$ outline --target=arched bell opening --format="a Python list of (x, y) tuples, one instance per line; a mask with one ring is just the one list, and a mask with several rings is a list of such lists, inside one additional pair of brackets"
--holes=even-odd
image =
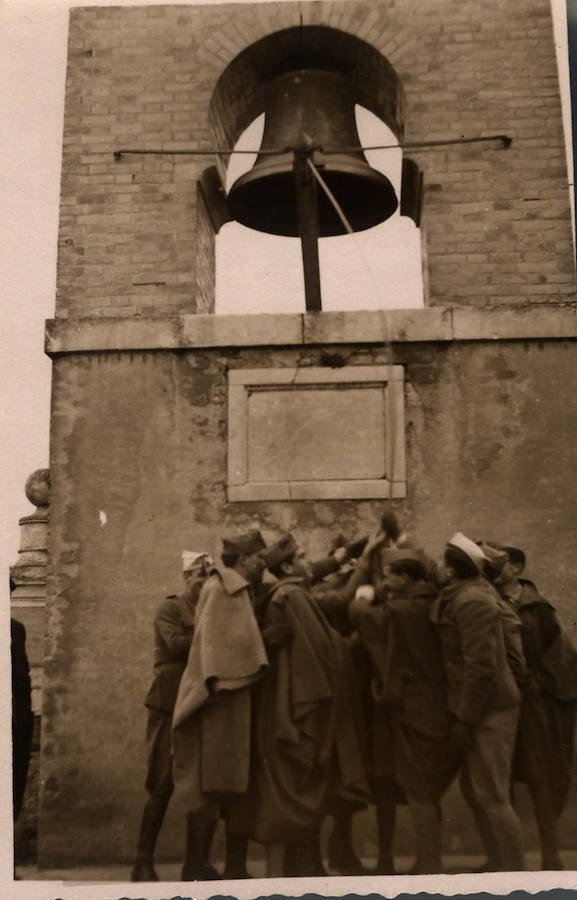
[[(400, 205), (390, 218), (374, 227), (354, 234), (320, 238), (319, 251), (324, 310), (338, 311), (368, 309), (422, 308), (424, 302), (420, 229), (410, 216), (402, 214)], [(306, 309), (299, 239), (263, 233), (231, 221), (222, 227), (216, 238), (216, 314), (301, 312)], [(387, 176), (400, 199), (402, 195), (403, 153), (392, 130), (367, 109), (357, 104), (355, 108), (356, 124), (362, 146), (396, 145), (394, 149), (367, 151), (365, 155), (371, 167)], [(225, 175), (226, 190), (253, 167), (258, 155), (254, 154), (232, 154)], [(264, 113), (245, 129), (235, 146), (237, 150), (259, 148), (264, 130)]]
[[(228, 65), (218, 82), (211, 101), (210, 120), (217, 145), (258, 150), (257, 158), (234, 154), (219, 161), (228, 192), (216, 243), (216, 312), (303, 311), (303, 273), (306, 286), (306, 309), (348, 309), (393, 308), (423, 305), (419, 242), (408, 223), (398, 223), (409, 214), (418, 222), (419, 170), (402, 160), (401, 150), (365, 155), (362, 146), (398, 143), (403, 134), (403, 91), (393, 67), (375, 48), (350, 34), (322, 26), (302, 26), (271, 34), (247, 48)], [(412, 248), (414, 274), (407, 275), (407, 251)], [(318, 286), (319, 270), (323, 297), (322, 308)], [(335, 195), (340, 211), (327, 193)], [(394, 170), (394, 187), (388, 172)]]
[[(304, 291), (300, 259), (300, 241), (296, 238), (288, 238), (256, 231), (235, 221), (230, 221), (220, 229), (216, 237), (216, 266), (215, 313), (222, 314), (303, 312), (304, 307)], [(257, 157), (257, 152), (250, 154), (232, 154), (227, 168), (220, 173), (224, 176), (227, 193), (237, 180), (252, 169)], [(260, 147), (264, 129), (265, 117), (263, 112), (244, 130), (235, 145), (235, 150), (247, 150)]]

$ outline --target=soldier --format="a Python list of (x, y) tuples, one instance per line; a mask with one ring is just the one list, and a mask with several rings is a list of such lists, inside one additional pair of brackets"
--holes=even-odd
[(154, 618), (154, 678), (145, 700), (148, 711), (147, 737), (148, 751), (148, 770), (145, 784), (148, 795), (142, 817), (136, 858), (130, 880), (135, 882), (159, 880), (154, 868), (153, 859), (157, 840), (173, 790), (171, 744), (171, 721), (179, 685), (185, 666), (193, 636), (195, 607), (211, 561), (207, 554), (184, 551), (182, 555), (183, 567), (184, 589), (181, 595), (168, 595), (160, 605)]
[(343, 640), (329, 624), (307, 587), (314, 574), (312, 564), (291, 535), (287, 535), (266, 551), (268, 570), (279, 580), (272, 588), (264, 619), (265, 628), (290, 626), (293, 639), (271, 657), (271, 669), (261, 686), (257, 723), (257, 808), (255, 837), (267, 847), (267, 876), (284, 876), (288, 857), (300, 844), (315, 845), (330, 791), (338, 792), (348, 802), (363, 806), (369, 799), (362, 751), (352, 722), (342, 702)]
[[(405, 793), (394, 777), (394, 750), (392, 724), (389, 712), (382, 703), (376, 702), (371, 690), (374, 668), (371, 658), (375, 649), (379, 657), (383, 646), (381, 626), (376, 624), (381, 614), (373, 604), (378, 594), (380, 603), (386, 591), (383, 585), (383, 571), (392, 561), (408, 557), (414, 552), (408, 544), (407, 535), (402, 532), (395, 513), (388, 511), (381, 517), (379, 539), (372, 547), (364, 547), (370, 553), (364, 567), (369, 569), (369, 577), (364, 579), (349, 609), (350, 621), (357, 630), (357, 640), (355, 648), (355, 659), (358, 679), (364, 699), (363, 710), (371, 778), (371, 787), (376, 809), (378, 844), (378, 859), (375, 874), (395, 874), (393, 854), (393, 846), (397, 806), (406, 803)], [(359, 613), (363, 614), (363, 626), (359, 627)]]
[(453, 748), (462, 758), (461, 783), (463, 794), (473, 813), (480, 834), (490, 859), (495, 856), (500, 870), (523, 870), (524, 866), (520, 823), (511, 805), (509, 793), (512, 759), (519, 715), (520, 693), (509, 666), (498, 599), (495, 590), (481, 574), (487, 558), (478, 545), (458, 532), (449, 540), (445, 553), (448, 580), (432, 607), (431, 615), (441, 641), (448, 692), (448, 708), (455, 718), (450, 735)]
[(495, 582), (502, 597), (515, 610), (521, 621), (521, 633), (529, 674), (529, 682), (523, 693), (519, 726), (513, 765), (513, 780), (527, 783), (532, 799), (541, 842), (542, 866), (543, 870), (559, 870), (563, 868), (559, 853), (558, 822), (566, 802), (571, 783), (577, 701), (577, 654), (559, 624), (554, 607), (540, 595), (534, 583), (521, 577), (525, 567), (525, 554), (518, 548), (508, 546), (500, 548), (506, 553), (506, 560)]
[[(374, 534), (346, 546), (346, 558), (339, 571), (313, 587), (312, 594), (331, 626), (349, 640), (341, 641), (344, 676), (341, 702), (347, 705), (353, 718), (363, 748), (368, 771), (374, 742), (371, 738), (374, 719), (370, 694), (370, 664), (365, 650), (354, 631), (355, 626), (351, 617), (351, 605), (359, 586), (368, 584), (376, 568), (375, 561), (383, 545), (390, 547), (400, 536), (400, 530), (394, 514), (386, 513), (381, 519), (379, 530)], [(358, 808), (334, 791), (327, 806), (327, 814), (334, 821), (328, 844), (328, 865), (342, 875), (366, 875), (374, 873), (365, 868), (353, 845), (353, 818)], [(392, 843), (393, 826), (390, 819), (394, 816), (395, 804), (391, 797), (390, 785), (374, 778), (371, 782), (379, 823), (380, 864), (388, 870), (392, 864), (383, 861)], [(311, 874), (325, 874), (319, 866), (319, 871)]]
[(251, 779), (253, 764), (252, 722), (253, 716), (253, 686), (264, 674), (268, 666), (265, 640), (271, 646), (287, 637), (281, 628), (262, 635), (255, 615), (256, 597), (265, 566), (262, 556), (265, 544), (259, 531), (223, 539), (222, 565), (214, 565), (201, 591), (196, 612), (194, 637), (176, 702), (173, 723), (174, 779), (184, 796), (191, 821), (197, 822), (197, 828), (189, 831), (182, 880), (200, 879), (207, 870), (209, 847), (220, 814), (227, 819), (227, 857), (235, 857), (234, 865), (227, 865), (225, 877), (247, 877), (245, 866), (247, 836), (251, 825)]
[(371, 658), (373, 673), (372, 695), (377, 705), (383, 707), (391, 724), (392, 772), (395, 781), (405, 792), (416, 838), (417, 860), (410, 874), (429, 874), (441, 872), (441, 797), (458, 771), (458, 761), (450, 745), (449, 738), (451, 718), (447, 706), (446, 684), (441, 646), (430, 617), (431, 606), (439, 591), (430, 580), (420, 552), (408, 549), (392, 551), (401, 557), (391, 561), (384, 569), (384, 596), (376, 596), (377, 603), (363, 605), (360, 597), (356, 602), (354, 616), (359, 636)]
[(495, 544), (487, 542), (479, 542), (479, 547), (487, 557), (489, 561), (483, 564), (483, 573), (485, 577), (496, 589), (508, 663), (522, 695), (527, 688), (531, 680), (524, 652), (521, 630), (521, 621), (513, 605), (502, 596), (497, 586), (500, 575), (507, 558), (505, 553)]

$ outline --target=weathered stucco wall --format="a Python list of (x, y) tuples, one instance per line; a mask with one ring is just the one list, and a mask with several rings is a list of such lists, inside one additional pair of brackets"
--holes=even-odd
[[(40, 827), (40, 857), (43, 864), (99, 860), (129, 860), (133, 854), (145, 766), (143, 699), (152, 668), (152, 616), (160, 596), (179, 587), (180, 550), (203, 548), (217, 554), (222, 531), (259, 522), (266, 537), (290, 528), (316, 556), (323, 553), (336, 532), (354, 539), (375, 525), (383, 502), (362, 501), (226, 503), (226, 369), (322, 364), (324, 350), (310, 346), (302, 349), (200, 350), (185, 352), (73, 354), (55, 360), (51, 446), (52, 510), (50, 537), (51, 570), (43, 751), (44, 794)], [(575, 343), (569, 341), (396, 344), (394, 362), (406, 366), (408, 497), (394, 503), (410, 531), (429, 552), (440, 554), (444, 540), (458, 527), (473, 536), (511, 541), (528, 551), (530, 574), (557, 605), (565, 624), (576, 631), (574, 604), (577, 576), (569, 526), (575, 511), (571, 481), (577, 457), (577, 422), (570, 417), (565, 391), (575, 370)], [(387, 361), (383, 347), (343, 345), (332, 348), (348, 364), (360, 366)], [(183, 824), (176, 806), (168, 820), (162, 844), (173, 853)], [(463, 805), (457, 800), (451, 827), (454, 835), (462, 830)], [(569, 829), (577, 837), (577, 821)]]

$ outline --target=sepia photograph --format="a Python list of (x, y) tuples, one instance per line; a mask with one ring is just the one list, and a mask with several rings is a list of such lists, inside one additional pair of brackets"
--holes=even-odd
[(7, 0), (0, 15), (5, 176), (3, 347), (5, 493), (2, 530), (11, 642), (4, 645), (3, 881), (10, 897), (43, 900), (292, 895), (504, 892), (574, 886), (577, 863), (577, 390), (577, 303), (570, 63), (577, 69), (577, 0), (293, 0), (218, 2)]

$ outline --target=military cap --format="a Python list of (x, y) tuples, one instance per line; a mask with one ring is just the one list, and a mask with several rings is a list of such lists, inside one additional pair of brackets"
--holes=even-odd
[(294, 538), (291, 534), (286, 534), (280, 540), (268, 547), (266, 551), (263, 555), (267, 568), (273, 567), (293, 556), (298, 546)]
[(424, 563), (424, 556), (423, 551), (417, 548), (405, 547), (398, 547), (396, 548), (386, 548), (381, 553), (381, 561), (384, 566), (403, 560), (414, 560)]
[(243, 534), (222, 538), (223, 550), (223, 554), (236, 555), (250, 554), (262, 549), (266, 546), (261, 534), (259, 530), (251, 530)]
[(197, 564), (204, 562), (208, 566), (213, 566), (213, 561), (209, 554), (205, 552), (182, 551), (182, 571), (185, 572), (193, 568)]
[(449, 547), (454, 547), (462, 551), (475, 565), (481, 572), (485, 563), (490, 561), (487, 556), (480, 546), (460, 532), (456, 532), (447, 542)]
[(507, 561), (507, 553), (500, 547), (496, 543), (492, 542), (481, 541), (479, 544), (480, 548), (485, 554), (491, 564), (496, 570), (500, 571)]

